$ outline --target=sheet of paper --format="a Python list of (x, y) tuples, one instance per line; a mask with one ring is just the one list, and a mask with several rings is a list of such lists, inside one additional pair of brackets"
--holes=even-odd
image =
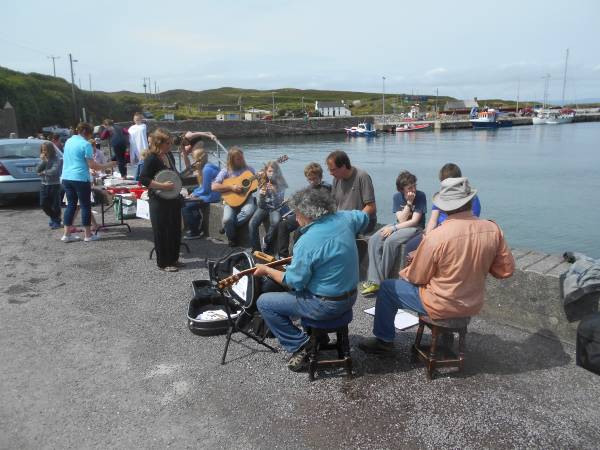
[[(394, 325), (396, 329), (403, 330), (409, 328), (418, 324), (418, 317), (411, 314), (403, 310), (399, 310), (395, 316)], [(374, 307), (364, 310), (364, 312), (370, 315), (375, 315), (375, 307)]]
[[(248, 287), (248, 276), (244, 276), (236, 283), (231, 286), (232, 290), (242, 299), (245, 300), (246, 298), (247, 291)], [(234, 267), (233, 266), (232, 274), (234, 275), (240, 272), (239, 270)]]

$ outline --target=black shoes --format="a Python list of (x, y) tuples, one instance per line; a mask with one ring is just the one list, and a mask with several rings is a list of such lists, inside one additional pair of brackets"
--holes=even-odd
[(301, 348), (301, 349), (293, 353), (292, 357), (289, 360), (287, 364), (288, 369), (295, 372), (300, 372), (308, 367), (308, 354), (305, 348)]
[(184, 240), (190, 240), (199, 239), (204, 236), (202, 231), (196, 233), (190, 232), (192, 231), (187, 231), (183, 237)]
[(383, 341), (375, 337), (365, 339), (357, 346), (366, 353), (380, 355), (388, 355), (393, 354), (394, 350), (393, 343)]

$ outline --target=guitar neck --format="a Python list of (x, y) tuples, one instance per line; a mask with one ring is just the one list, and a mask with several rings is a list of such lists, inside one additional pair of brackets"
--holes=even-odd
[[(256, 271), (257, 267), (254, 267), (241, 271), (238, 273), (222, 280), (218, 283), (219, 287), (223, 288), (237, 281), (243, 277), (247, 275), (251, 275)], [(292, 261), (292, 257), (287, 257), (264, 265), (270, 267), (276, 267), (287, 264)]]

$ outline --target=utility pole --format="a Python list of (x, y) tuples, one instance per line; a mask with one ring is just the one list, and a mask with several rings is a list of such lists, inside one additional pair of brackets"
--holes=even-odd
[(55, 61), (56, 59), (60, 59), (60, 56), (54, 56), (52, 55), (47, 57), (48, 59), (52, 59), (53, 71), (53, 76), (56, 77)]
[(272, 92), (272, 112), (273, 120), (275, 117), (275, 101), (274, 94), (276, 93)]
[(89, 91), (92, 91), (92, 80), (91, 73), (87, 74), (89, 75)]
[(156, 97), (157, 94), (157, 83), (158, 82), (154, 81), (154, 93)]
[(516, 109), (515, 113), (516, 112), (517, 113), (519, 112), (520, 88), (520, 76), (518, 80), (517, 92)]
[(145, 98), (147, 98), (147, 90), (146, 77), (144, 77), (143, 85), (144, 89)]
[(386, 78), (384, 75), (382, 78), (382, 113), (384, 117), (385, 115), (385, 82)]
[(74, 117), (73, 115), (74, 123), (78, 123), (78, 114), (76, 101), (75, 90), (74, 76), (73, 63), (78, 61), (73, 59), (71, 54), (69, 53), (70, 66), (71, 76), (71, 85), (72, 95), (73, 111)]
[(435, 107), (436, 119), (438, 116), (438, 104), (439, 88), (436, 88), (436, 94)]

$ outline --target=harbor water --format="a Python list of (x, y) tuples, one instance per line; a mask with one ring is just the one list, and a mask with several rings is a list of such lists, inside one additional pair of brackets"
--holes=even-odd
[(325, 165), (325, 158), (332, 150), (341, 149), (348, 153), (353, 164), (365, 170), (371, 175), (375, 187), (379, 223), (393, 222), (392, 197), (396, 191), (395, 180), (401, 170), (408, 170), (418, 177), (418, 189), (426, 193), (430, 212), (432, 195), (439, 189), (438, 173), (441, 166), (448, 162), (456, 162), (478, 191), (482, 206), (482, 217), (495, 220), (503, 229), (511, 247), (555, 253), (577, 251), (600, 259), (600, 245), (599, 232), (600, 214), (598, 196), (600, 192), (600, 122), (561, 125), (527, 126), (490, 130), (468, 130), (382, 134), (375, 138), (350, 138), (342, 135), (264, 138), (247, 138), (223, 141), (225, 145), (240, 145), (245, 152), (248, 162), (258, 169), (265, 162), (285, 154), (290, 158), (282, 168), (289, 185), (289, 194), (306, 185), (302, 170), (308, 162), (316, 161), (324, 167), (326, 180), (332, 181)]

